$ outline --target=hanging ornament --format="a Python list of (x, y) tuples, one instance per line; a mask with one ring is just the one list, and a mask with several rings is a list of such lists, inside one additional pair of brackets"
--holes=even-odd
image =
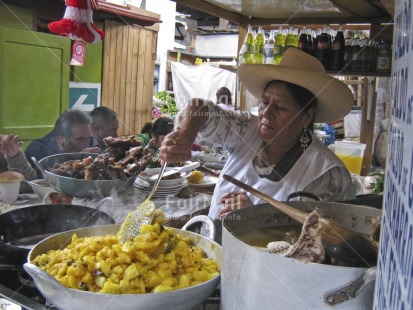
[(93, 10), (98, 10), (98, 5), (97, 0), (65, 0), (66, 10), (63, 18), (59, 21), (52, 22), (48, 24), (49, 30), (54, 33), (67, 36), (74, 40), (78, 41), (82, 40), (88, 43), (97, 43), (104, 38), (104, 32), (98, 28), (93, 23)]

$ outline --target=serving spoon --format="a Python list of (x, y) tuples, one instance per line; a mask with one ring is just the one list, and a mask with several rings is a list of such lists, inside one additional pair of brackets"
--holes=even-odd
[[(321, 225), (320, 232), (322, 238), (325, 251), (330, 257), (347, 262), (354, 266), (361, 267), (376, 265), (378, 249), (377, 245), (361, 234), (350, 230), (336, 222), (321, 216), (318, 221)], [(294, 208), (279, 201), (228, 175), (223, 175), (224, 179), (249, 192), (262, 199), (299, 223), (303, 224), (308, 217), (308, 213)]]
[[(117, 235), (120, 243), (124, 243), (128, 241), (132, 241), (140, 232), (142, 225), (147, 224), (151, 224), (154, 218), (155, 214), (155, 204), (151, 199), (156, 192), (158, 188), (160, 182), (166, 169), (167, 163), (165, 160), (162, 164), (158, 177), (153, 186), (152, 190), (144, 202), (137, 206), (136, 210), (129, 212), (126, 218), (122, 224), (120, 229)], [(146, 150), (155, 139), (151, 139), (145, 148)]]

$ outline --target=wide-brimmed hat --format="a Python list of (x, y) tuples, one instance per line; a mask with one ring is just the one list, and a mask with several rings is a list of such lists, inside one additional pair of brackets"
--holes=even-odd
[(317, 107), (314, 122), (321, 123), (337, 120), (342, 118), (350, 112), (354, 102), (354, 98), (352, 93), (348, 86), (335, 78), (325, 73), (325, 69), (319, 60), (312, 56), (296, 48), (288, 48), (278, 66), (276, 65), (252, 64), (243, 64), (238, 68), (237, 73), (240, 80), (249, 92), (259, 99), (261, 98), (265, 87), (271, 80), (280, 80), (288, 82), (304, 87), (313, 93), (317, 99)]

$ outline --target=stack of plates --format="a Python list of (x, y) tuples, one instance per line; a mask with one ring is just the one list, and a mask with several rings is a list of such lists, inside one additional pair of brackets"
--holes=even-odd
[[(163, 199), (169, 196), (176, 196), (183, 188), (188, 186), (188, 178), (192, 172), (182, 172), (179, 178), (168, 180), (161, 180), (157, 190), (152, 199)], [(155, 181), (149, 181), (149, 178), (151, 175), (159, 173), (159, 169), (146, 169), (151, 171), (145, 171), (146, 173), (138, 176), (133, 184), (137, 188), (147, 196), (152, 191)], [(166, 171), (170, 169), (167, 167)]]

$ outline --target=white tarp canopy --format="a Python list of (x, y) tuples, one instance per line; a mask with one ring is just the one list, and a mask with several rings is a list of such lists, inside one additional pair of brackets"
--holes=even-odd
[(176, 62), (172, 62), (171, 65), (175, 100), (178, 110), (181, 110), (189, 99), (196, 98), (208, 99), (214, 102), (216, 101), (216, 93), (218, 89), (225, 86), (231, 91), (234, 102), (236, 93), (236, 73), (207, 64), (194, 66), (192, 65), (186, 65)]

